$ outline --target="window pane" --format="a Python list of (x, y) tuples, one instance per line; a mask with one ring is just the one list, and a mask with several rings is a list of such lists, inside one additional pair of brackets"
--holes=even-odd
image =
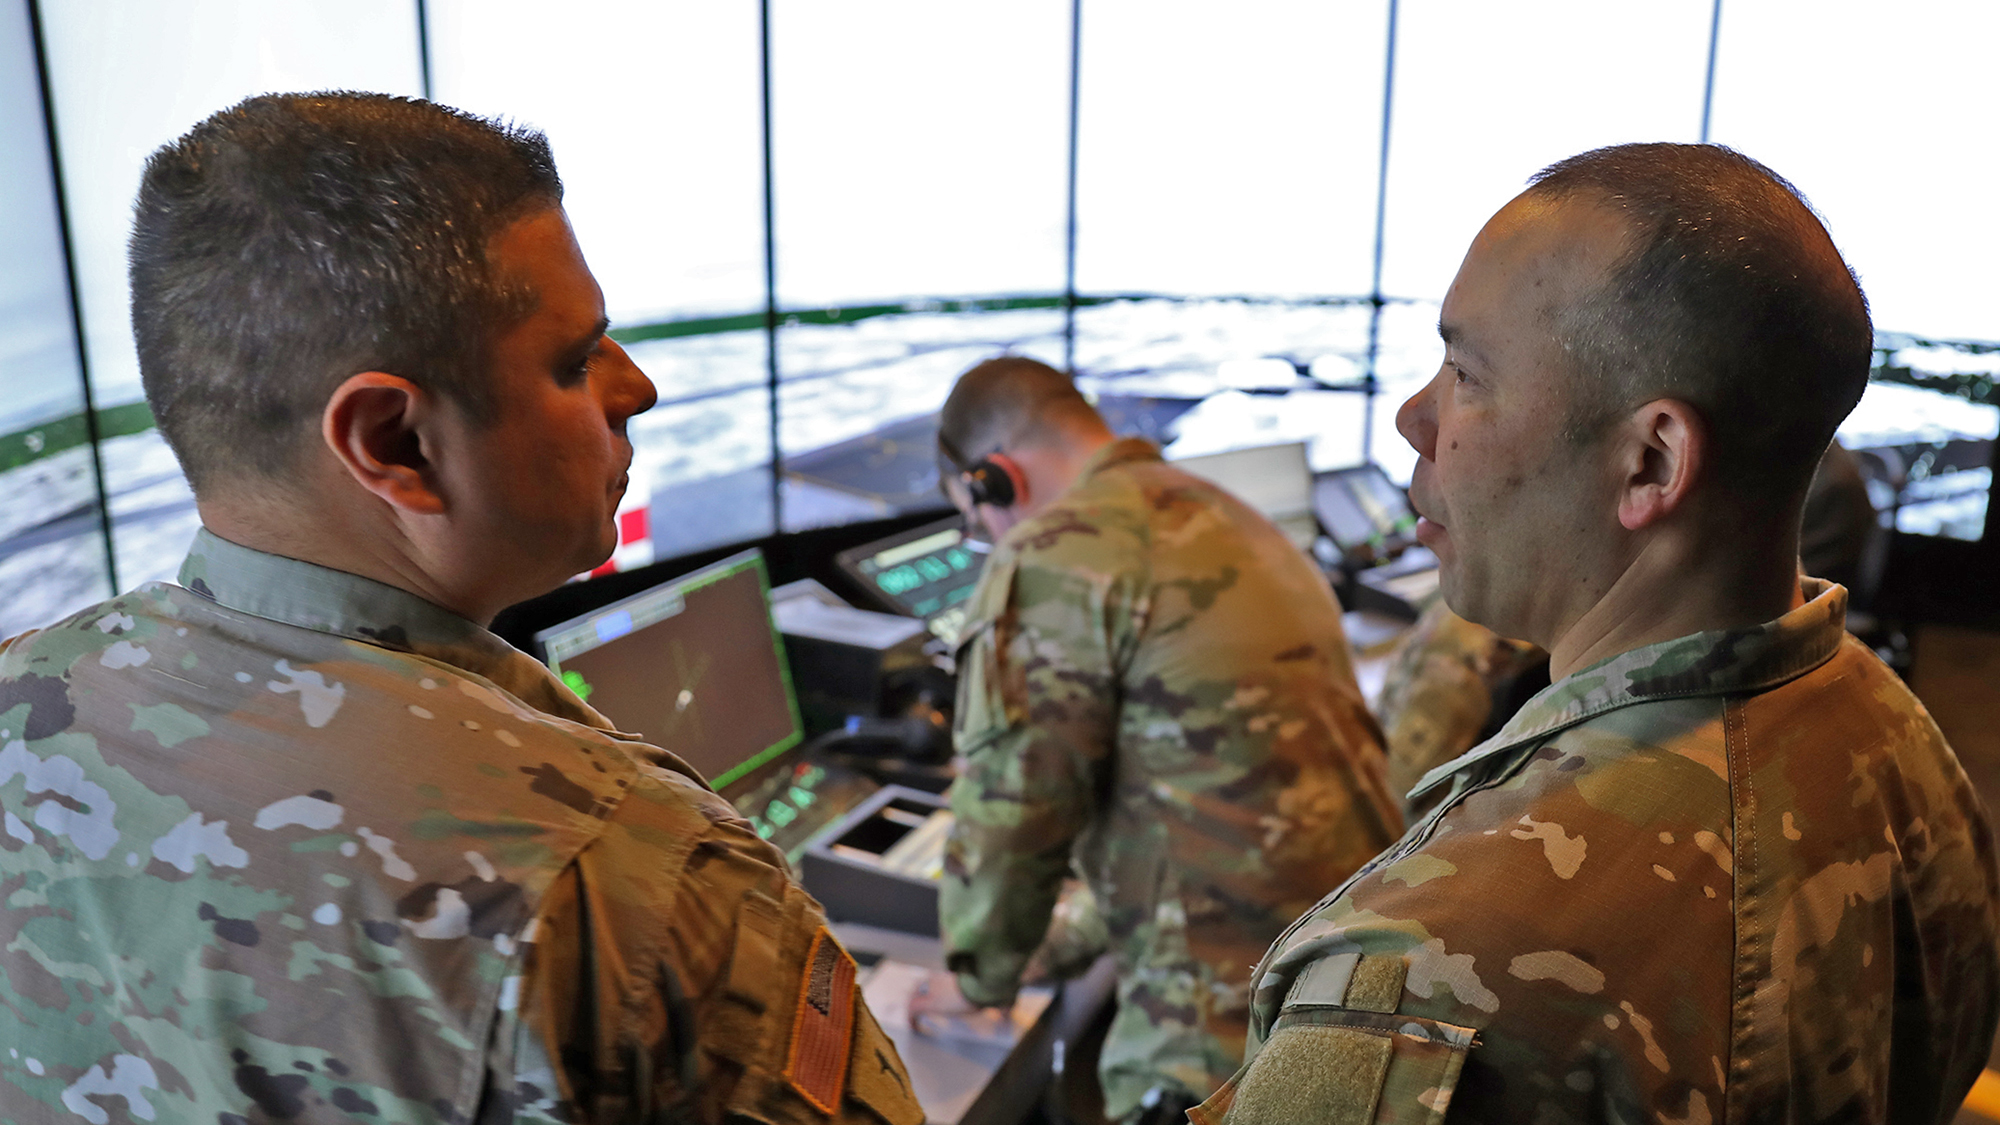
[(789, 310), (920, 298), (1062, 292), (1064, 282), (1070, 5), (1066, 0), (980, 0), (976, 2), (772, 0), (773, 134), (780, 305)]
[(976, 362), (1004, 352), (1024, 354), (1059, 367), (1062, 360), (1062, 317), (1060, 309), (1040, 308), (958, 311), (942, 310), (840, 320), (792, 318), (781, 332), (779, 350), (785, 366), (779, 434), (785, 452), (786, 484), (784, 518), (787, 528), (819, 526), (944, 506), (935, 475), (935, 417), (958, 374)]
[(1083, 6), (1080, 114), (1078, 286), (1087, 293), (1258, 294), (1311, 295), (1366, 294), (1370, 285), (1386, 35), (1386, 4), (1256, 0), (1225, 5), (1151, 0), (1091, 0)]
[(2000, 254), (2000, 211), (1992, 204), (1992, 186), (2000, 171), (2000, 154), (1991, 141), (2000, 130), (2000, 99), (1993, 94), (1992, 51), (2000, 35), (2000, 7), (1939, 0), (1917, 0), (1888, 7), (1845, 0), (1814, 5), (1805, 19), (1796, 4), (1761, 0), (1731, 0), (1723, 6), (1712, 136), (1771, 165), (1810, 197), (1870, 297), (1877, 330), (2000, 341), (2000, 302), (1995, 301), (1990, 265)]
[(765, 304), (759, 22), (756, 0), (661, 3), (644, 0), (581, 0), (565, 5), (559, 19), (539, 0), (430, 0), (433, 91), (439, 101), (482, 114), (508, 117), (545, 130), (566, 185), (565, 205), (616, 325), (759, 311)]
[(1607, 144), (1659, 140), (1693, 142), (1699, 137), (1713, 0), (1670, 0), (1648, 5), (1599, 4), (1584, 0), (1536, 0), (1501, 6), (1466, 0), (1438, 0), (1401, 6), (1385, 226), (1384, 292), (1413, 302), (1389, 305), (1383, 315), (1378, 373), (1385, 388), (1376, 405), (1373, 454), (1395, 480), (1406, 481), (1416, 456), (1394, 429), (1394, 412), (1437, 368), (1443, 350), (1435, 332), (1438, 306), (1472, 239), (1495, 211), (1526, 187), (1529, 176), (1556, 160)]
[(1437, 302), (1420, 301), (1392, 303), (1383, 309), (1380, 349), (1376, 373), (1383, 389), (1374, 402), (1372, 458), (1398, 484), (1408, 485), (1418, 455), (1396, 429), (1395, 415), (1405, 401), (1435, 375), (1442, 361), (1442, 347), (1437, 331), (1439, 308)]
[(172, 577), (198, 522), (183, 478), (144, 410), (129, 322), (125, 249), (139, 176), (147, 155), (209, 114), (255, 93), (343, 88), (415, 94), (420, 85), (414, 5), (408, 0), (352, 0), (332, 6), (196, 0), (135, 4), (112, 0), (68, 0), (42, 6), (89, 358), (98, 406), (109, 415), (103, 452), (121, 584)]
[(1491, 214), (1524, 188), (1530, 175), (1553, 161), (1602, 145), (1636, 141), (1696, 141), (1699, 133), (1713, 0), (1667, 0), (1643, 5), (1607, 4), (1592, 0), (1534, 0), (1498, 5), (1472, 0), (1433, 0), (1401, 7), (1386, 220), (1385, 293), (1439, 301), (1473, 237)]
[(617, 569), (625, 569), (709, 547), (764, 537), (774, 530), (770, 499), (770, 403), (766, 367), (766, 337), (759, 315), (755, 326), (627, 343), (628, 352), (660, 389), (660, 403), (628, 424), (635, 453), (624, 511), (644, 508), (643, 527), (622, 527)]
[(1247, 383), (1303, 382), (1283, 364), (1255, 364), (1260, 357), (1282, 357), (1338, 382), (1358, 377), (1366, 368), (1372, 260), (1388, 4), (1334, 4), (1271, 0), (1226, 6), (1096, 0), (1084, 6), (1079, 109), (1078, 287), (1085, 295), (1154, 294), (1086, 306), (1077, 313), (1077, 366), (1092, 388), (1132, 414), (1123, 427), (1171, 442), (1170, 455), (1307, 438), (1320, 468), (1362, 459), (1362, 399), (1309, 389), (1288, 394)]
[(0, 231), (0, 375), (0, 588), (9, 592), (0, 602), (0, 638), (47, 623), (110, 594), (99, 514), (97, 484), (86, 434), (83, 390), (28, 10), (24, 0), (0, 3), (0, 213), (9, 216)]
[[(779, 297), (788, 315), (778, 343), (783, 382), (778, 416), (786, 469), (785, 524), (806, 527), (938, 506), (931, 420), (960, 370), (1010, 348), (1060, 365), (1065, 246), (1070, 5), (1064, 0), (940, 4), (919, 2), (823, 3), (773, 0), (773, 125)], [(968, 304), (962, 298), (1009, 298)]]
[[(1185, 299), (1157, 297), (1094, 304), (1077, 310), (1077, 369), (1094, 392), (1124, 400), (1161, 399), (1142, 413), (1157, 415), (1171, 402), (1185, 411), (1154, 425), (1137, 416), (1113, 426), (1170, 444), (1169, 455), (1185, 455), (1307, 439), (1312, 464), (1320, 469), (1349, 466), (1363, 461), (1362, 396), (1318, 390), (1295, 370), (1303, 364), (1317, 381), (1348, 383), (1365, 373), (1370, 311), (1365, 303), (1326, 304), (1232, 299)], [(1254, 363), (1265, 356), (1288, 362)], [(1194, 406), (1212, 394), (1222, 398)]]

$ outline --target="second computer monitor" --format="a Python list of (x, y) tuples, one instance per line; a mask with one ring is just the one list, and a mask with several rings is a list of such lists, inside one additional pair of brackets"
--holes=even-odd
[(1313, 505), (1322, 526), (1347, 560), (1366, 565), (1392, 558), (1413, 543), (1416, 520), (1404, 494), (1377, 465), (1369, 464), (1319, 474), (1313, 484)]
[(780, 638), (772, 623), (764, 565), (760, 553), (751, 550), (536, 634), (548, 664), (569, 686), (616, 725), (678, 755), (719, 790), (798, 743), (803, 732)]
[(1313, 508), (1313, 484), (1305, 442), (1290, 442), (1177, 459), (1173, 463), (1179, 468), (1219, 486), (1271, 520), (1299, 549), (1309, 549), (1317, 534)]

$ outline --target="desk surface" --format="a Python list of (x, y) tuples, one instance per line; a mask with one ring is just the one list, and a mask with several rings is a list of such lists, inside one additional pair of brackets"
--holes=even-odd
[(908, 1001), (918, 982), (943, 969), (943, 944), (936, 939), (852, 923), (833, 923), (833, 932), (853, 954), (880, 959), (867, 969), (862, 988), (871, 1011), (896, 1046), (930, 1122), (936, 1125), (1011, 1125), (1022, 1120), (1049, 1088), (1067, 1044), (1074, 1041), (1112, 995), (1116, 969), (1108, 955), (1100, 959), (1086, 975), (1055, 987), (1024, 988), (1011, 1012), (947, 1027), (944, 1034), (923, 1034), (910, 1025)]

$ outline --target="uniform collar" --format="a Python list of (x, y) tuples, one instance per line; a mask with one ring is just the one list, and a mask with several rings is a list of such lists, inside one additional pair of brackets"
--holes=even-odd
[(1703, 632), (1638, 648), (1607, 659), (1573, 673), (1534, 696), (1493, 737), (1425, 775), (1408, 795), (1413, 800), (1464, 770), (1495, 755), (1617, 708), (1658, 699), (1724, 694), (1745, 694), (1766, 690), (1816, 668), (1835, 654), (1845, 633), (1846, 588), (1814, 578), (1800, 580), (1806, 602), (1778, 618), (1754, 627)]
[(530, 705), (557, 716), (609, 731), (611, 724), (571, 692), (541, 664), (476, 623), (410, 592), (358, 575), (242, 546), (201, 528), (180, 570), (178, 582), (190, 592), (228, 609), (288, 625), (426, 657), (485, 678)]

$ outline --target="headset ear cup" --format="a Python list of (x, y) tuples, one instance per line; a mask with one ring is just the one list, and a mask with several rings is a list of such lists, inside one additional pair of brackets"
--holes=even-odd
[(1011, 507), (1015, 501), (1015, 492), (1012, 480), (1003, 468), (990, 460), (981, 460), (966, 471), (967, 490), (974, 503), (1003, 508)]

